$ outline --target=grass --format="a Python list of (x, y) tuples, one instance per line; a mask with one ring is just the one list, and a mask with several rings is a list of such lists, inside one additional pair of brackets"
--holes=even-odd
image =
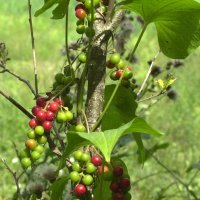
[[(199, 132), (200, 110), (199, 101), (200, 95), (198, 91), (199, 85), (198, 64), (200, 61), (199, 55), (200, 51), (197, 50), (185, 60), (185, 67), (173, 70), (173, 74), (178, 78), (172, 87), (177, 90), (179, 96), (177, 101), (172, 101), (167, 98), (163, 98), (161, 102), (146, 112), (145, 116), (150, 124), (155, 128), (166, 134), (161, 139), (153, 138), (143, 142), (148, 149), (157, 143), (161, 144), (167, 142), (171, 145), (166, 149), (162, 149), (156, 152), (156, 156), (183, 181), (188, 182), (194, 174), (196, 170), (186, 173), (186, 170), (190, 165), (199, 161), (198, 146)], [(29, 81), (34, 85), (33, 65), (32, 56), (30, 30), (28, 20), (28, 14), (27, 5), (24, 1), (12, 2), (9, 0), (0, 4), (1, 9), (0, 22), (1, 32), (0, 41), (5, 42), (11, 59), (7, 64), (7, 67)], [(39, 92), (43, 93), (48, 91), (54, 77), (55, 73), (59, 72), (64, 60), (59, 54), (59, 50), (64, 43), (64, 20), (48, 20), (51, 15), (51, 10), (37, 18), (33, 18), (34, 34), (35, 40), (38, 75)], [(26, 139), (26, 134), (29, 129), (28, 122), (28, 118), (2, 96), (0, 96), (0, 125), (1, 129), (0, 136), (0, 154), (6, 161), (11, 168), (19, 173), (22, 169), (20, 164), (15, 160), (16, 156), (12, 141), (16, 143), (17, 149), (21, 149)], [(133, 186), (132, 191), (135, 200), (155, 199), (155, 195), (175, 181), (169, 174), (163, 172), (166, 171), (151, 158), (146, 162), (143, 170), (137, 160), (137, 145), (132, 141), (127, 147), (127, 151), (132, 155), (128, 157), (123, 158), (127, 163), (131, 176), (132, 182), (152, 174), (158, 174), (142, 180)], [(149, 67), (147, 61), (153, 58), (159, 49), (156, 37), (156, 31), (153, 24), (147, 30), (136, 53), (139, 59), (139, 63), (133, 66), (134, 77), (136, 77), (138, 84), (141, 84)], [(28, 87), (14, 77), (7, 73), (0, 74), (1, 79), (0, 88), (7, 92), (14, 99), (30, 111), (31, 108), (34, 104), (33, 96)], [(16, 190), (13, 179), (10, 173), (5, 169), (4, 165), (0, 161), (0, 175), (2, 179), (0, 186), (0, 199), (9, 200)], [(73, 13), (70, 17), (69, 31), (70, 30), (69, 40), (76, 40), (79, 34), (74, 34), (76, 25)], [(177, 182), (166, 191), (166, 195), (172, 195), (178, 191), (177, 187), (186, 196), (185, 189)], [(160, 53), (155, 64), (165, 68), (166, 63), (170, 60)], [(127, 46), (127, 50), (130, 52), (139, 34), (139, 25), (136, 25), (136, 31), (131, 40), (131, 45)], [(35, 0), (32, 6), (32, 13), (42, 6), (41, 1)], [(196, 177), (190, 189), (198, 191), (199, 183), (199, 178)], [(180, 194), (177, 194), (170, 199), (181, 199)], [(140, 104), (140, 106), (147, 106), (151, 101), (147, 101)], [(74, 9), (72, 4), (70, 10)], [(200, 196), (199, 191), (196, 196)]]

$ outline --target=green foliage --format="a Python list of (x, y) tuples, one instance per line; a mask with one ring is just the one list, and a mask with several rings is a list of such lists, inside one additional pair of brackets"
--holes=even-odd
[(37, 200), (37, 198), (36, 194), (35, 194), (31, 196), (30, 200)]
[(171, 58), (178, 59), (184, 59), (196, 49), (200, 44), (200, 23), (200, 3), (194, 0), (159, 0), (139, 0), (131, 1), (130, 0), (120, 3), (124, 5), (121, 9), (129, 10), (137, 13), (142, 16), (145, 22), (145, 27), (152, 23), (153, 21), (157, 28), (159, 45), (163, 53), (167, 56)]

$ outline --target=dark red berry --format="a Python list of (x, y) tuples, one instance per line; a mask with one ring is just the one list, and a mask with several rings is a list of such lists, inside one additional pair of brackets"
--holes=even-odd
[(83, 195), (86, 191), (86, 189), (84, 185), (80, 184), (76, 186), (75, 189), (75, 193), (78, 195)]
[(120, 193), (115, 193), (113, 197), (113, 200), (125, 200), (125, 198), (124, 194)]
[[(127, 70), (131, 71), (131, 68), (130, 67), (127, 67), (126, 71)], [(126, 67), (121, 68), (124, 70), (125, 68)]]
[(55, 117), (55, 114), (53, 112), (49, 111), (47, 111), (46, 114), (46, 120), (51, 121), (53, 121)]
[(76, 4), (75, 11), (78, 9), (81, 9), (85, 10), (85, 6), (82, 4), (78, 4), (77, 6)]
[(120, 183), (120, 188), (128, 188), (130, 185), (130, 180), (127, 178), (123, 178), (121, 179), (119, 185)]
[(113, 173), (116, 177), (119, 177), (123, 175), (123, 168), (120, 166), (118, 166), (114, 168)]
[(29, 122), (29, 126), (33, 129), (35, 129), (35, 127), (39, 125), (39, 121), (38, 120), (34, 118), (35, 119), (31, 119)]
[(36, 115), (39, 110), (40, 111), (41, 111), (41, 107), (36, 105), (36, 106), (33, 107), (32, 110), (33, 115), (37, 116)]
[(111, 63), (110, 60), (107, 60), (106, 64), (107, 68), (111, 69), (115, 67), (115, 64)]
[[(60, 102), (59, 98), (56, 98), (54, 102), (58, 103), (59, 105), (60, 103)], [(61, 105), (64, 106), (64, 101), (65, 100), (61, 99)]]
[(49, 110), (53, 112), (57, 112), (59, 109), (59, 104), (55, 102), (51, 102), (53, 103), (50, 103), (50, 109)]
[(41, 107), (44, 108), (46, 104), (46, 99), (43, 97), (38, 97), (36, 101), (36, 104)]
[(37, 112), (36, 118), (41, 121), (44, 121), (46, 118), (46, 112), (42, 111), (38, 111), (40, 112)]
[(100, 166), (102, 163), (101, 157), (99, 156), (93, 156), (91, 159), (91, 163), (92, 163), (96, 166)]
[(123, 72), (124, 71), (118, 70), (116, 73), (116, 79), (118, 79), (119, 80)]
[(113, 181), (110, 185), (110, 187), (109, 187), (111, 191), (115, 192), (119, 192), (120, 187), (119, 187), (118, 183), (114, 182)]
[(43, 127), (45, 131), (49, 131), (52, 127), (52, 122), (50, 121), (44, 121), (42, 124)]

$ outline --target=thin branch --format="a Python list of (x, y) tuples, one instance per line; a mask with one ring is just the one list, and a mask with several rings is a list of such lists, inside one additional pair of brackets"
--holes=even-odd
[(27, 168), (23, 170), (23, 171), (17, 179), (16, 174), (16, 172), (13, 172), (2, 157), (0, 155), (0, 158), (6, 167), (11, 173), (13, 176), (14, 177), (17, 189), (18, 196), (20, 200), (22, 200), (22, 197), (20, 191), (19, 182), (18, 184), (19, 179), (26, 170)]
[(18, 103), (7, 94), (2, 90), (0, 88), (0, 93), (13, 104), (20, 110), (28, 117), (31, 119), (35, 118), (34, 117), (34, 116), (30, 114), (27, 110)]
[(89, 129), (88, 121), (85, 113), (83, 109), (81, 109), (85, 119), (87, 131), (89, 133), (90, 132)]
[(138, 93), (137, 94), (138, 97), (142, 91), (145, 84), (151, 72), (153, 64), (154, 64), (154, 62), (159, 54), (160, 54), (161, 50), (160, 49), (152, 61), (148, 72), (144, 81)]
[(115, 0), (110, 0), (109, 3), (107, 12), (106, 17), (106, 26), (110, 23), (111, 11), (113, 10), (114, 6)]
[(0, 72), (1, 73), (7, 72), (11, 74), (17, 78), (21, 81), (25, 83), (30, 89), (31, 91), (34, 95), (35, 96), (36, 96), (36, 92), (35, 91), (28, 80), (26, 80), (21, 77), (14, 72), (13, 72), (7, 68), (7, 67), (0, 63), (0, 68), (1, 66), (4, 70)]
[(139, 103), (153, 98), (157, 97), (166, 93), (166, 92), (161, 91), (159, 94), (153, 95), (147, 98), (143, 99), (139, 101), (136, 102)]
[(28, 0), (29, 15), (29, 19), (31, 34), (32, 45), (33, 57), (34, 68), (35, 78), (35, 84), (36, 96), (38, 95), (38, 91), (37, 78), (37, 71), (36, 62), (35, 47), (34, 40), (33, 31), (32, 20), (31, 13), (31, 9), (30, 0)]

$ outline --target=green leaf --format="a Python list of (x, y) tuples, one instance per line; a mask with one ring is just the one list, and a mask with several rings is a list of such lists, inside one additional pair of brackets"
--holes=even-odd
[(36, 194), (33, 194), (30, 199), (31, 200), (37, 200), (37, 198)]
[(65, 177), (60, 178), (62, 179), (56, 180), (50, 187), (51, 192), (52, 190), (51, 199), (52, 200), (60, 200), (62, 199), (62, 195), (63, 191), (64, 190), (67, 183), (69, 179), (69, 176)]
[(198, 162), (189, 167), (186, 171), (187, 173), (191, 171), (193, 169), (200, 169), (200, 162)]
[(142, 141), (141, 134), (142, 133), (132, 133), (136, 142), (141, 154), (142, 164), (142, 168), (144, 166), (145, 156), (145, 149)]
[[(130, 121), (134, 118), (136, 117), (135, 113), (137, 106), (137, 104), (134, 98), (134, 96), (132, 92), (124, 87), (120, 86), (119, 87), (114, 98), (102, 119), (101, 127), (102, 131), (111, 129), (115, 129), (125, 124)], [(105, 90), (104, 109), (107, 104), (114, 90), (116, 85), (110, 85), (106, 86)]]
[(163, 53), (170, 58), (183, 59), (187, 57), (191, 53), (200, 45), (200, 5), (199, 1), (195, 0), (142, 0), (138, 0), (130, 1), (131, 0), (121, 3), (126, 4), (121, 9), (129, 10), (139, 14), (143, 17), (146, 26), (153, 22), (157, 28), (158, 38), (159, 45)]
[(60, 0), (58, 6), (54, 9), (52, 13), (53, 15), (54, 16), (50, 18), (52, 19), (62, 19), (65, 15), (67, 11), (69, 3), (69, 0)]
[(157, 137), (161, 137), (163, 135), (162, 134), (153, 129), (143, 118), (137, 117), (135, 119), (117, 129), (108, 130), (103, 133), (104, 132), (94, 132), (87, 134), (89, 133), (77, 132), (69, 131), (67, 134), (67, 145), (59, 164), (59, 167), (57, 171), (63, 168), (64, 168), (66, 159), (67, 157), (80, 147), (88, 145), (93, 145), (99, 148), (100, 152), (101, 151), (105, 158), (106, 162), (110, 162), (111, 153), (120, 136), (127, 133), (134, 132), (142, 132), (150, 134)]

